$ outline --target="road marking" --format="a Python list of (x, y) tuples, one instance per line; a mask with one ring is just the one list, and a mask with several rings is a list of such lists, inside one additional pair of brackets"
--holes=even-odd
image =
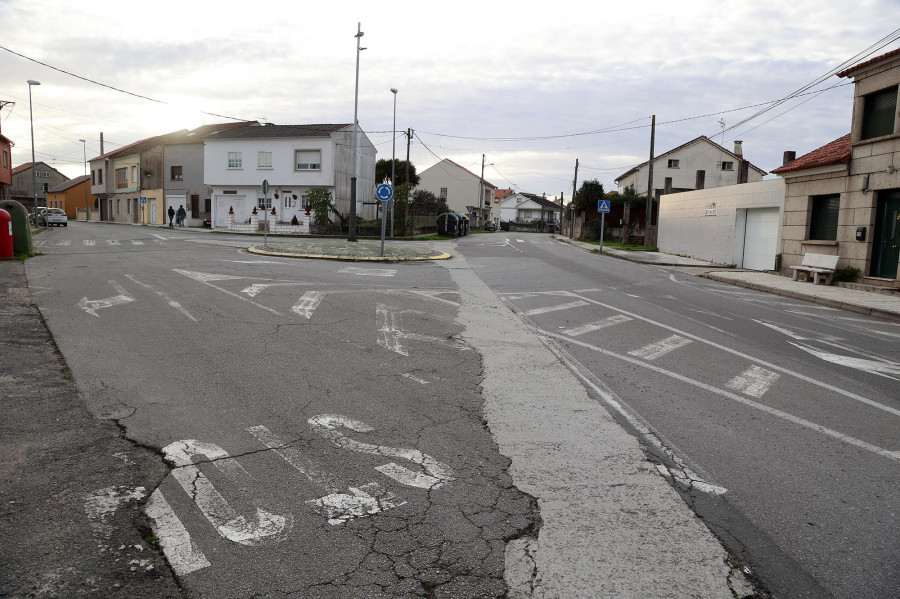
[(467, 346), (459, 342), (431, 336), (408, 332), (401, 330), (397, 321), (397, 315), (386, 306), (379, 303), (376, 307), (376, 328), (377, 334), (376, 339), (377, 345), (404, 356), (409, 356), (408, 349), (402, 344), (401, 339), (406, 339), (434, 343), (462, 350), (469, 350)]
[(137, 284), (149, 289), (164, 299), (170, 307), (175, 308), (192, 321), (197, 322), (199, 321), (194, 317), (178, 302), (170, 298), (164, 293), (156, 290), (148, 284), (143, 283), (139, 281), (132, 275), (126, 274), (125, 276)]
[(58, 246), (67, 246), (71, 245), (71, 240), (59, 240), (61, 241), (57, 241), (56, 244)]
[(120, 245), (120, 242), (117, 240), (112, 239), (108, 239), (107, 241), (106, 239), (106, 243), (111, 246), (115, 246)]
[(397, 270), (393, 269), (372, 269), (356, 267), (345, 267), (337, 271), (338, 273), (359, 275), (364, 276), (372, 276), (391, 277), (396, 275)]
[(244, 293), (251, 297), (255, 297), (257, 295), (262, 291), (271, 286), (271, 284), (252, 284), (246, 288), (241, 291), (241, 293)]
[(524, 243), (524, 240), (522, 239), (516, 239), (515, 241), (519, 243)]
[[(785, 420), (810, 430), (816, 431), (848, 444), (887, 458), (900, 462), (900, 451), (891, 451), (850, 436), (786, 412), (764, 405), (731, 392), (643, 361), (596, 346), (573, 339), (566, 339), (569, 342), (611, 357), (644, 367), (658, 373), (689, 384), (732, 400), (775, 417)], [(546, 331), (539, 331), (544, 335), (559, 339), (565, 339), (565, 337)], [(879, 406), (885, 409), (890, 409), (883, 406)]]
[(326, 414), (310, 418), (308, 422), (314, 432), (327, 439), (337, 446), (351, 451), (407, 460), (422, 467), (428, 474), (412, 471), (393, 462), (374, 468), (383, 474), (407, 486), (433, 490), (455, 480), (454, 474), (450, 467), (432, 457), (417, 450), (388, 447), (357, 441), (346, 436), (338, 429), (345, 428), (365, 434), (375, 430), (366, 424), (343, 416)]
[(299, 299), (297, 303), (292, 306), (291, 310), (302, 317), (310, 319), (313, 313), (320, 303), (324, 295), (322, 292), (316, 291), (308, 291)]
[(99, 300), (89, 300), (85, 296), (75, 305), (89, 314), (99, 318), (97, 310), (136, 301), (121, 285), (111, 280), (107, 282), (114, 287), (119, 293), (119, 295)]
[(741, 392), (747, 395), (758, 398), (762, 397), (775, 382), (780, 378), (779, 374), (755, 365), (752, 366), (725, 384), (726, 388)]
[(147, 494), (144, 487), (111, 486), (93, 491), (84, 497), (84, 508), (93, 531), (104, 540), (108, 540), (113, 531), (113, 526), (107, 522), (109, 516), (117, 510), (121, 504), (142, 499)]
[(222, 261), (234, 263), (249, 264), (276, 264), (280, 265), (287, 264), (286, 262), (275, 261), (265, 260), (233, 260), (217, 259), (218, 261)]
[(131, 243), (136, 246), (140, 246), (144, 245), (144, 242), (139, 240), (131, 240)]
[(38, 246), (42, 246), (46, 244), (47, 240), (45, 239), (41, 240), (37, 240), (33, 241), (33, 245)]
[(591, 332), (627, 322), (633, 319), (629, 318), (629, 317), (617, 314), (596, 322), (586, 324), (565, 331), (565, 334), (569, 336), (579, 336)]
[(340, 484), (329, 474), (321, 469), (311, 460), (296, 448), (285, 444), (265, 426), (260, 425), (246, 429), (261, 443), (273, 451), (304, 476), (314, 485), (320, 489), (330, 493), (339, 492)]
[(222, 449), (213, 443), (205, 443), (195, 440), (180, 440), (172, 443), (163, 448), (164, 458), (175, 466), (171, 473), (223, 538), (233, 542), (245, 545), (256, 545), (277, 535), (291, 526), (290, 518), (271, 513), (261, 508), (256, 508), (255, 521), (250, 522), (243, 516), (237, 513), (219, 493), (210, 481), (192, 461), (192, 456), (205, 455), (218, 470), (234, 478), (246, 478), (250, 475), (232, 458)]
[(83, 240), (83, 246), (95, 246), (95, 240)]
[(734, 319), (712, 312), (687, 307), (687, 309), (694, 312), (719, 318), (725, 319), (730, 321)]
[(438, 296), (447, 294), (458, 295), (459, 291), (454, 291), (436, 290), (432, 291), (426, 290), (400, 290), (396, 293), (412, 294), (420, 297), (424, 297), (429, 300), (445, 303), (454, 306), (460, 306), (459, 302), (452, 301)]
[(250, 303), (258, 307), (280, 316), (281, 314), (275, 310), (232, 292), (212, 284), (210, 281), (231, 280), (243, 279), (248, 277), (242, 277), (227, 275), (221, 275), (176, 269), (172, 269), (176, 272), (183, 275), (198, 281), (226, 294), (236, 298)]
[(429, 381), (420, 378), (410, 373), (405, 373), (400, 376), (402, 376), (409, 379), (414, 381), (420, 384), (425, 385), (429, 384)]
[(654, 360), (691, 343), (691, 340), (682, 337), (678, 335), (672, 335), (660, 341), (630, 352), (628, 354), (650, 361)]
[(827, 362), (867, 372), (875, 375), (897, 380), (897, 376), (900, 376), (900, 364), (886, 359), (876, 360), (836, 354), (821, 350), (816, 349), (804, 344), (791, 342), (789, 343)]
[(145, 512), (152, 520), (152, 526), (167, 559), (177, 576), (182, 576), (210, 566), (210, 563), (191, 537), (183, 524), (174, 512), (158, 488), (151, 495), (144, 508)]
[(572, 308), (589, 305), (586, 302), (579, 300), (569, 303), (533, 309), (523, 313), (527, 316), (531, 316), (557, 311), (566, 310)]

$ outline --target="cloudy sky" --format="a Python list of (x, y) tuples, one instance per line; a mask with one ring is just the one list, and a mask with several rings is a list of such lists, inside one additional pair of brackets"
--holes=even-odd
[[(83, 174), (81, 139), (86, 139), (88, 159), (100, 153), (99, 132), (104, 133), (106, 151), (157, 134), (235, 118), (285, 124), (353, 122), (357, 22), (363, 30), (359, 85), (359, 120), (383, 159), (392, 157), (393, 87), (397, 88), (397, 130), (415, 129), (410, 156), (419, 171), (446, 157), (478, 173), (486, 154), (485, 178), (499, 187), (570, 197), (576, 158), (580, 161), (579, 181), (597, 177), (607, 190), (615, 189), (614, 178), (649, 157), (650, 114), (657, 115), (656, 155), (703, 134), (731, 149), (735, 139), (743, 140), (745, 158), (766, 171), (780, 166), (784, 149), (804, 154), (850, 131), (852, 86), (832, 75), (811, 89), (829, 91), (797, 97), (739, 126), (745, 118), (813, 82), (882, 39), (895, 39), (900, 0), (740, 0), (553, 2), (413, 2), (187, 1), (0, 0), (0, 101), (16, 102), (0, 110), (2, 133), (14, 141), (14, 165), (31, 161), (27, 79), (42, 82), (32, 89), (37, 157), (72, 177)], [(397, 135), (397, 157), (406, 158), (406, 137)], [(871, 56), (898, 48), (900, 42), (892, 41)], [(60, 70), (134, 94), (123, 93), (67, 74)]]

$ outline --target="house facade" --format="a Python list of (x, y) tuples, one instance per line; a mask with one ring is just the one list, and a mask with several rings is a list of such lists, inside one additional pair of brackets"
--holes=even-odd
[(451, 211), (468, 215), (473, 228), (483, 227), (485, 223), (493, 219), (492, 205), (497, 187), (479, 176), (449, 159), (444, 159), (421, 172), (418, 188), (426, 190), (445, 200)]
[(85, 175), (68, 181), (48, 190), (47, 203), (47, 208), (60, 208), (64, 210), (68, 218), (73, 220), (79, 217), (84, 218), (85, 208), (94, 206), (97, 197), (90, 193), (90, 176)]
[(107, 153), (90, 160), (91, 193), (98, 197), (99, 211), (98, 220), (109, 222), (120, 222), (153, 224), (161, 222), (163, 190), (162, 177), (163, 151), (156, 138), (148, 138)]
[(837, 74), (855, 80), (853, 113), (850, 133), (772, 171), (784, 178), (786, 188), (782, 244), (782, 269), (801, 264), (804, 253), (818, 253), (841, 256), (837, 266), (858, 268), (865, 282), (886, 286), (900, 287), (897, 268), (900, 261), (900, 119), (898, 115), (898, 88), (900, 84), (900, 48), (857, 65)]
[[(294, 216), (300, 223), (308, 223), (305, 196), (312, 187), (325, 187), (331, 191), (337, 211), (349, 216), (351, 197), (351, 179), (353, 175), (353, 124), (276, 125), (268, 124), (230, 128), (204, 138), (204, 184), (210, 188), (212, 228), (226, 227), (232, 222), (249, 222), (254, 207), (264, 206), (275, 209), (274, 222), (291, 222)], [(376, 150), (363, 131), (358, 130), (356, 159), (357, 179), (356, 215), (361, 219), (374, 220), (377, 201), (374, 197)], [(262, 193), (262, 180), (269, 182), (268, 205)]]
[(29, 162), (11, 169), (11, 188), (9, 192), (9, 198), (23, 204), (30, 212), (34, 208), (34, 190), (37, 190), (37, 206), (42, 207), (47, 207), (47, 190), (70, 180), (65, 175), (43, 162), (34, 163)]
[[(742, 142), (735, 141), (734, 152), (730, 151), (703, 135), (684, 144), (655, 157), (653, 161), (653, 181), (654, 199), (658, 199), (663, 194), (720, 187), (731, 185), (761, 181), (766, 172), (753, 165), (743, 158)], [(627, 188), (632, 188), (637, 195), (646, 195), (649, 175), (649, 160), (621, 174), (615, 181), (621, 194)]]
[(499, 220), (509, 222), (531, 222), (535, 220), (542, 220), (546, 222), (559, 221), (561, 217), (561, 206), (542, 196), (523, 192), (517, 192), (502, 199), (499, 205)]
[[(0, 131), (0, 200), (8, 199), (12, 186), (12, 163), (11, 148), (15, 145), (11, 140), (2, 135), (2, 131)], [(0, 109), (4, 104), (0, 103)]]

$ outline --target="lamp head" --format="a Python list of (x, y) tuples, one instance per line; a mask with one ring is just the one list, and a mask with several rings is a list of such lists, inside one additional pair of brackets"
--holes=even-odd
[(394, 88), (391, 88), (390, 90), (393, 94), (397, 94), (398, 93), (398, 89)]
[(77, 141), (84, 143), (86, 143), (86, 140), (84, 139), (80, 139)]
[(42, 84), (38, 81), (34, 80), (27, 80), (27, 82), (29, 86), (34, 85), (40, 85)]

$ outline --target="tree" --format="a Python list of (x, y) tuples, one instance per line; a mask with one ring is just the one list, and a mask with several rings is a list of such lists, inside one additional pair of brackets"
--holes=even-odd
[[(415, 166), (409, 162), (409, 181), (406, 180), (406, 173), (407, 161), (403, 160), (395, 159), (395, 171), (396, 185), (398, 186), (404, 183), (410, 183), (414, 186), (418, 185), (420, 178), (416, 172)], [(381, 159), (376, 162), (376, 171), (375, 178), (376, 184), (380, 184), (383, 180), (390, 180), (391, 174), (391, 160), (385, 159)]]
[(412, 193), (411, 200), (412, 209), (419, 214), (440, 214), (450, 211), (445, 199), (439, 198), (431, 192), (423, 189), (419, 189)]
[(591, 220), (596, 214), (598, 201), (604, 198), (604, 189), (602, 184), (597, 179), (585, 180), (575, 195), (574, 202), (576, 211), (585, 214), (586, 220)]
[(325, 226), (329, 224), (329, 214), (334, 210), (331, 193), (329, 189), (324, 187), (313, 187), (308, 191), (307, 196), (313, 215), (312, 224), (319, 226)]

